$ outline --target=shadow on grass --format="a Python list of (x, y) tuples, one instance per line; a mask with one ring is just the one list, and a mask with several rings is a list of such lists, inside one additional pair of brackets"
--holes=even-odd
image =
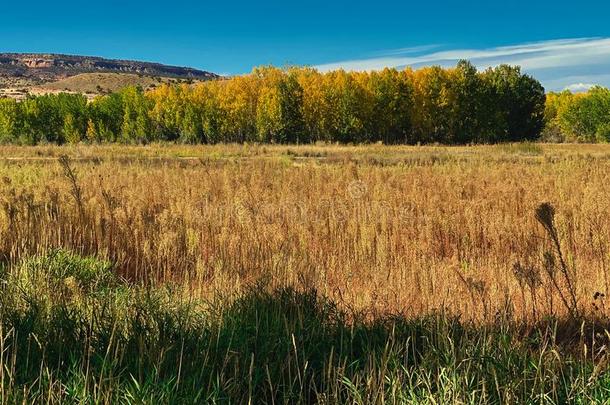
[(33, 258), (4, 273), (0, 302), (2, 329), (0, 382), (3, 396), (11, 402), (76, 402), (203, 403), (207, 402), (256, 403), (318, 403), (445, 402), (553, 402), (592, 401), (604, 398), (610, 384), (595, 362), (566, 354), (556, 340), (557, 330), (567, 325), (551, 321), (521, 334), (518, 325), (501, 324), (486, 326), (467, 325), (454, 318), (438, 314), (412, 319), (396, 316), (367, 320), (358, 314), (347, 313), (312, 289), (303, 291), (290, 288), (269, 289), (259, 285), (230, 304), (217, 305), (184, 299), (180, 291), (166, 286), (152, 288), (126, 284), (114, 276), (107, 263), (57, 250), (45, 256)]

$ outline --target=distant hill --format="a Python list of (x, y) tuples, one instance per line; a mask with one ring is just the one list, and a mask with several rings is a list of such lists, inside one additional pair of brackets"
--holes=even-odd
[(155, 63), (124, 60), (115, 60), (96, 57), (53, 54), (32, 54), (0, 53), (0, 96), (21, 98), (30, 93), (36, 94), (62, 91), (86, 93), (90, 95), (101, 94), (111, 91), (115, 91), (128, 85), (139, 85), (145, 88), (155, 87), (158, 83), (184, 81), (190, 82), (218, 79), (219, 75), (209, 72), (187, 67), (172, 66)]
[(77, 75), (29, 88), (29, 94), (38, 94), (68, 92), (82, 93), (90, 97), (97, 95), (110, 93), (118, 91), (128, 86), (139, 86), (146, 90), (153, 89), (163, 83), (176, 83), (183, 82), (190, 83), (193, 79), (184, 79), (169, 77), (159, 77), (122, 73), (82, 73)]

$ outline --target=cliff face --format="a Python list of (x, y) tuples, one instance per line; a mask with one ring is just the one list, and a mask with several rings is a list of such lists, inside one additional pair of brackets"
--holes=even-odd
[(52, 54), (28, 54), (0, 53), (0, 75), (6, 78), (11, 77), (26, 79), (39, 83), (43, 83), (53, 81), (83, 73), (93, 73), (97, 72), (112, 73), (130, 73), (150, 76), (169, 77), (187, 79), (206, 80), (218, 78), (217, 74), (186, 67), (171, 66), (155, 63), (121, 60), (115, 60), (93, 57)]

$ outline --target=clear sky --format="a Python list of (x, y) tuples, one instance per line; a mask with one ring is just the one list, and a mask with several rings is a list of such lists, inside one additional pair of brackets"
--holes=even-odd
[(610, 2), (583, 0), (577, 2), (524, 0), (484, 1), (329, 1), (217, 1), (213, 2), (177, 0), (171, 1), (73, 1), (1, 1), (0, 51), (68, 53), (140, 60), (195, 67), (221, 74), (238, 74), (250, 71), (252, 67), (263, 64), (316, 66), (323, 70), (338, 67), (364, 70), (386, 66), (425, 65), (431, 64), (452, 65), (457, 59), (468, 58), (481, 68), (503, 62), (523, 65), (525, 70), (540, 79), (549, 91), (570, 87), (576, 89), (592, 84), (610, 85)]

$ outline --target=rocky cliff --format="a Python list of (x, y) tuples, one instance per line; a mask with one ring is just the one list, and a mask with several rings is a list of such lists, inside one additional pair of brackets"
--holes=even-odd
[(109, 73), (127, 73), (159, 77), (168, 77), (184, 79), (207, 80), (220, 77), (213, 73), (186, 67), (171, 66), (155, 63), (124, 60), (114, 60), (97, 57), (80, 56), (53, 54), (30, 54), (0, 53), (0, 75), (5, 83), (12, 78), (16, 80), (26, 81), (39, 84), (49, 82), (84, 73), (94, 73), (98, 72)]

